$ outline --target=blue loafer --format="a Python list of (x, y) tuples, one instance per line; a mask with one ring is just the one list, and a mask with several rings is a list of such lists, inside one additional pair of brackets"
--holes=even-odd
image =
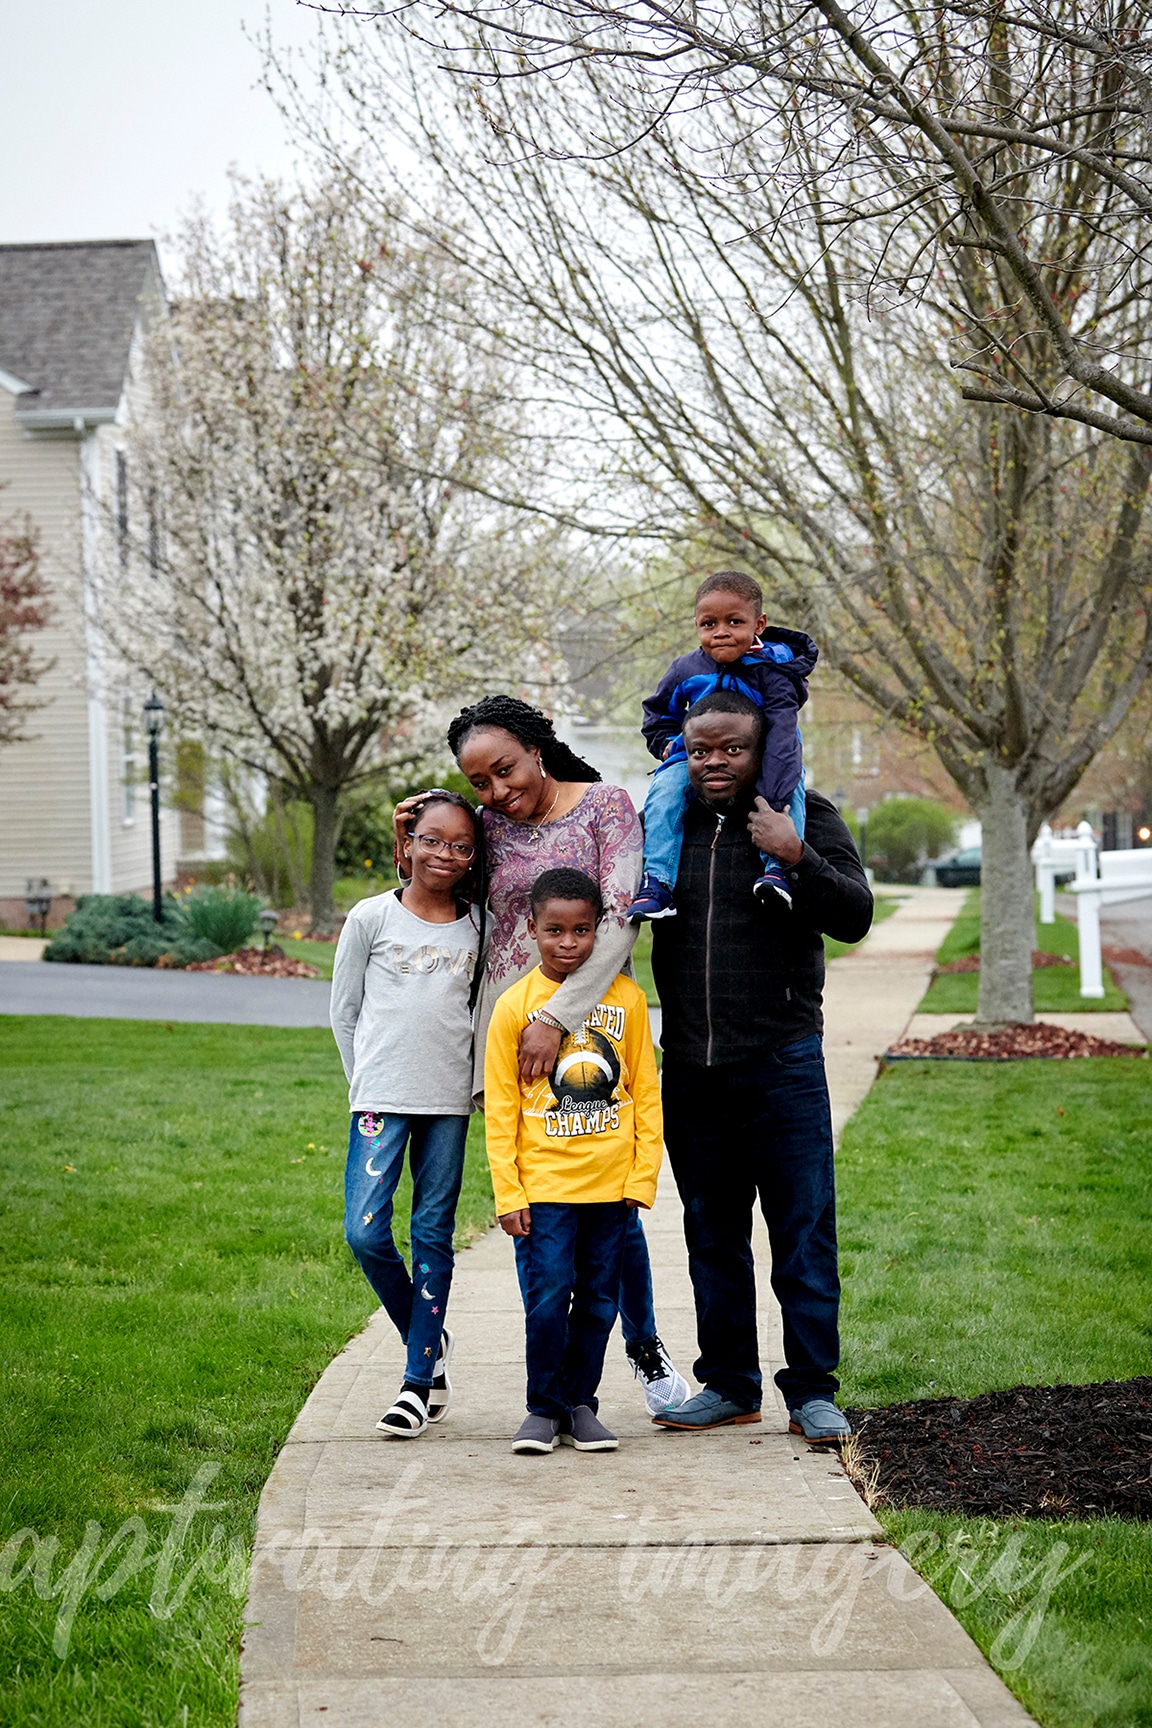
[(809, 1443), (831, 1443), (838, 1444), (852, 1436), (852, 1431), (849, 1422), (829, 1399), (812, 1398), (798, 1408), (790, 1410), (789, 1431), (794, 1434), (801, 1434)]
[(751, 1410), (708, 1388), (679, 1406), (670, 1406), (661, 1414), (653, 1417), (654, 1424), (670, 1428), (697, 1431), (728, 1425), (759, 1423), (762, 1419), (760, 1409)]

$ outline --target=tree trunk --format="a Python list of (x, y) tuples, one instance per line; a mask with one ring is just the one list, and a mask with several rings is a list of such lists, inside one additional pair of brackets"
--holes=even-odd
[(1031, 960), (1035, 932), (1032, 881), (1028, 841), (1028, 807), (1011, 771), (996, 763), (989, 763), (986, 770), (986, 795), (978, 811), (982, 825), (981, 959), (977, 1024), (984, 1027), (1017, 1022), (1033, 1022)]
[(338, 807), (338, 791), (333, 787), (313, 786), (311, 796), (314, 824), (310, 896), (311, 900), (311, 934), (330, 935), (334, 933), (336, 915), (333, 896), (335, 873), (335, 852), (339, 834)]

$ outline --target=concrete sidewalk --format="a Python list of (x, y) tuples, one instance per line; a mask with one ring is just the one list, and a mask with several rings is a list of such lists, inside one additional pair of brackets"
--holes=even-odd
[[(601, 1391), (603, 1416), (622, 1438), (617, 1454), (515, 1457), (508, 1444), (523, 1412), (523, 1321), (509, 1240), (494, 1231), (459, 1259), (451, 1306), (456, 1400), (447, 1422), (411, 1443), (378, 1439), (372, 1427), (401, 1383), (402, 1349), (381, 1311), (324, 1373), (293, 1429), (262, 1495), (243, 1652), (241, 1722), (248, 1728), (296, 1728), (325, 1714), (329, 1728), (376, 1728), (381, 1721), (430, 1728), (628, 1728), (647, 1720), (666, 1728), (783, 1728), (833, 1717), (862, 1728), (1015, 1728), (1030, 1721), (938, 1599), (890, 1548), (834, 1456), (795, 1443), (769, 1378), (762, 1423), (695, 1436), (653, 1429), (615, 1334)], [(918, 1000), (930, 955), (961, 896), (917, 895), (879, 931), (887, 961), (865, 952), (837, 963), (830, 978), (831, 1068), (843, 1115), (875, 1074), (873, 1055), (902, 1031)], [(685, 1370), (695, 1356), (694, 1321), (679, 1205), (667, 1171), (648, 1230), (662, 1337)], [(766, 1235), (757, 1230), (766, 1378), (782, 1361), (778, 1313), (768, 1291)]]
[(860, 948), (828, 963), (824, 1007), (825, 1027), (824, 1044), (836, 1139), (877, 1076), (876, 1058), (902, 1035), (930, 983), (936, 952), (966, 900), (966, 890), (915, 887), (892, 890), (901, 903), (896, 913), (877, 925)]

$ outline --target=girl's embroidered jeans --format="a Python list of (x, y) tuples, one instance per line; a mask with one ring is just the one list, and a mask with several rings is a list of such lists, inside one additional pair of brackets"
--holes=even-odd
[[(360, 1111), (352, 1115), (345, 1178), (345, 1236), (354, 1256), (407, 1346), (406, 1381), (419, 1386), (432, 1386), (453, 1272), (453, 1229), (462, 1179), (468, 1116), (412, 1116)], [(410, 1232), (411, 1272), (396, 1246), (392, 1233), (393, 1200), (402, 1170), (407, 1144), (413, 1184)]]

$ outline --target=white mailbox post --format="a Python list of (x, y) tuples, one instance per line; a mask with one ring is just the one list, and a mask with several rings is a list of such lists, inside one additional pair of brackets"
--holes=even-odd
[(1054, 893), (1056, 876), (1073, 872), (1077, 878), (1095, 877), (1096, 841), (1090, 825), (1084, 820), (1079, 825), (1074, 835), (1055, 836), (1049, 824), (1043, 824), (1031, 851), (1040, 901), (1040, 923), (1049, 925), (1055, 921)]
[(1104, 991), (1100, 928), (1101, 908), (1152, 896), (1152, 849), (1133, 849), (1103, 852), (1093, 856), (1091, 869), (1079, 873), (1070, 888), (1078, 897), (1078, 921), (1080, 964), (1080, 995), (1085, 998), (1103, 998)]

